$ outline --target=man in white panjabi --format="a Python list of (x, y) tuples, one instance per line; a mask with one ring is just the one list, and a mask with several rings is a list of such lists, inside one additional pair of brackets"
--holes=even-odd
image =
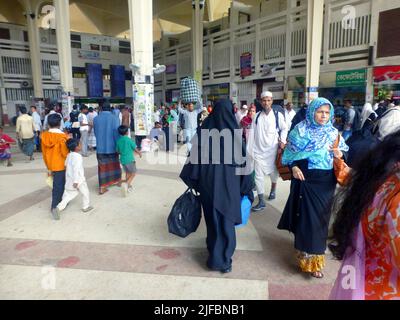
[(239, 109), (235, 115), (237, 121), (240, 126), (240, 124), (241, 120), (247, 115), (248, 111), (248, 107), (247, 105), (243, 105), (240, 110)]
[(275, 162), (279, 145), (283, 148), (286, 143), (288, 132), (286, 121), (282, 113), (277, 111), (273, 110), (272, 106), (273, 102), (273, 96), (271, 92), (267, 91), (262, 93), (261, 98), (261, 102), (264, 110), (256, 114), (251, 127), (247, 149), (248, 154), (254, 166), (255, 176), (255, 182), (259, 201), (257, 205), (251, 209), (254, 211), (262, 211), (266, 206), (264, 201), (265, 187), (265, 176), (269, 175), (271, 180), (271, 191), (268, 199), (273, 201), (276, 197), (276, 188), (279, 175)]

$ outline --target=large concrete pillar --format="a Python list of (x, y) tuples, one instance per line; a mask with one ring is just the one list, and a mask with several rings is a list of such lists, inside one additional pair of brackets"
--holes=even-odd
[(36, 9), (37, 2), (26, 0), (21, 1), (21, 3), (24, 7), (26, 11), (27, 27), (28, 31), (28, 35), (30, 54), (32, 72), (32, 76), (34, 92), (34, 98), (43, 98), (43, 88), (42, 81), (41, 64), (40, 41), (39, 31), (37, 22)]
[(61, 84), (63, 92), (64, 92), (68, 102), (64, 103), (65, 110), (64, 111), (68, 110), (68, 114), (72, 111), (74, 89), (73, 87), (72, 66), (71, 47), (70, 30), (69, 0), (53, 0), (55, 8), (56, 27), (57, 45), (58, 55), (59, 59), (60, 77)]
[(196, 81), (198, 81), (201, 89), (202, 86), (203, 61), (203, 22), (204, 8), (205, 0), (192, 0), (193, 13), (192, 16), (192, 54), (193, 76)]
[(366, 102), (373, 104), (374, 100), (374, 83), (373, 74), (375, 63), (376, 56), (377, 52), (378, 36), (379, 24), (379, 16), (380, 12), (379, 9), (381, 4), (380, 1), (373, 0), (375, 1), (371, 1), (371, 20), (370, 43), (370, 55), (369, 64), (367, 70), (366, 96)]
[(318, 97), (318, 92), (320, 72), (320, 62), (322, 45), (323, 23), (324, 16), (323, 12), (324, 6), (324, 1), (320, 0), (308, 0), (307, 32), (307, 51), (306, 74), (306, 103), (308, 103), (312, 100)]
[(285, 42), (286, 40), (285, 49), (285, 65), (284, 88), (284, 95), (285, 103), (289, 102), (293, 102), (291, 97), (289, 97), (289, 75), (288, 75), (291, 68), (291, 45), (292, 43), (291, 38), (293, 22), (292, 19), (292, 10), (295, 6), (294, 0), (287, 0), (287, 8), (286, 13), (287, 11), (286, 20), (286, 33)]
[(146, 0), (128, 0), (130, 25), (131, 45), (131, 56), (133, 65), (137, 67), (133, 73), (134, 81), (133, 94), (135, 125), (135, 135), (140, 136), (148, 135), (152, 127), (152, 112), (154, 104), (153, 47), (153, 6), (152, 1)]

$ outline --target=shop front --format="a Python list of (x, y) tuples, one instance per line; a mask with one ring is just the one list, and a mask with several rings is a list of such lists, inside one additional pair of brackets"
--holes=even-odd
[(222, 84), (203, 86), (203, 103), (210, 103), (215, 104), (216, 101), (220, 99), (229, 99), (230, 97), (230, 84), (228, 83), (222, 83)]
[(388, 99), (392, 100), (396, 100), (400, 99), (400, 66), (386, 66), (382, 67), (378, 67), (374, 68), (373, 74), (374, 84), (374, 99), (377, 101)]
[(293, 104), (296, 109), (305, 102), (305, 80), (306, 80), (305, 76), (289, 76), (288, 79), (288, 91), (286, 95), (286, 101), (289, 102), (293, 103)]
[(356, 70), (351, 70), (334, 72), (322, 73), (320, 77), (320, 81), (319, 96), (326, 98), (332, 102), (336, 106), (342, 106), (345, 100), (351, 100), (354, 106), (363, 106), (365, 103), (366, 95), (367, 69), (358, 69)]

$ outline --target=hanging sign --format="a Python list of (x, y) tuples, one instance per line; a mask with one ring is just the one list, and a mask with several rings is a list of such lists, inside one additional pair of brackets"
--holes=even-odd
[(245, 53), (243, 53), (240, 57), (240, 76), (243, 78), (247, 76), (251, 76), (252, 74), (252, 54), (249, 52)]

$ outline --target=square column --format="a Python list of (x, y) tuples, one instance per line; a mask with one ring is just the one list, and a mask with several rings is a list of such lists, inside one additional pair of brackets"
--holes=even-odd
[(32, 73), (32, 77), (34, 92), (34, 98), (43, 99), (43, 88), (42, 81), (41, 64), (40, 39), (36, 13), (37, 3), (36, 1), (22, 0), (20, 2), (26, 11), (25, 17), (26, 17), (28, 33), (29, 47), (31, 63)]
[(320, 72), (321, 53), (322, 45), (323, 26), (324, 16), (324, 0), (308, 0), (307, 32), (307, 51), (306, 74), (306, 104), (318, 97), (318, 92)]
[(202, 88), (203, 59), (203, 21), (205, 0), (192, 0), (193, 13), (192, 16), (192, 53), (193, 77), (199, 84), (200, 88)]
[(70, 30), (69, 0), (54, 0), (56, 23), (57, 49), (59, 60), (60, 76), (61, 84), (63, 91), (67, 97), (68, 104), (65, 106), (65, 111), (71, 112), (73, 103), (73, 98), (74, 90), (73, 86), (72, 67), (71, 47)]
[(146, 0), (128, 0), (130, 25), (131, 53), (132, 63), (134, 67), (133, 78), (133, 97), (135, 124), (135, 136), (148, 136), (152, 127), (152, 114), (154, 106), (154, 94), (153, 35), (153, 5), (152, 1)]

